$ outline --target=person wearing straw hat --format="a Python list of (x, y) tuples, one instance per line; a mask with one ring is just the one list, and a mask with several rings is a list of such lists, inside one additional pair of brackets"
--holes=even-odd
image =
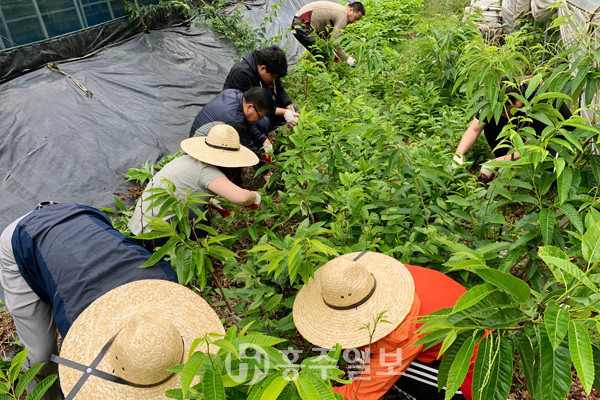
[(230, 89), (224, 90), (200, 110), (193, 123), (190, 132), (189, 137), (206, 135), (208, 131), (201, 127), (215, 121), (230, 125), (238, 132), (240, 144), (251, 150), (260, 158), (262, 148), (268, 153), (272, 152), (272, 145), (267, 136), (255, 124), (274, 108), (273, 99), (267, 89), (259, 87), (253, 87), (243, 92), (236, 89)]
[[(364, 372), (350, 384), (334, 388), (344, 399), (373, 400), (381, 398), (394, 384), (401, 390), (419, 400), (443, 399), (445, 392), (437, 393), (437, 369), (439, 365), (436, 360), (441, 344), (425, 350), (423, 345), (413, 345), (419, 338), (416, 332), (419, 317), (443, 308), (452, 307), (466, 290), (458, 283), (440, 272), (416, 266), (406, 265), (384, 254), (365, 251), (361, 253), (350, 253), (334, 259), (323, 265), (297, 294), (293, 307), (293, 320), (300, 334), (311, 343), (323, 348), (331, 348), (337, 344), (344, 348), (364, 348), (370, 356)], [(454, 395), (453, 400), (464, 399), (471, 400), (471, 388), (474, 360), (474, 355), (467, 376), (461, 387), (461, 392)], [(368, 330), (361, 328), (368, 323), (373, 330), (375, 317), (385, 311), (384, 319), (391, 323), (378, 322), (371, 338)]]
[[(123, 235), (112, 227), (111, 221), (99, 210), (84, 205), (47, 202), (39, 205), (35, 210), (16, 220), (5, 229), (0, 237), (0, 282), (4, 290), (6, 306), (13, 317), (17, 332), (28, 353), (23, 367), (27, 369), (38, 363), (47, 363), (57, 347), (57, 328), (62, 337), (72, 338), (70, 329), (79, 316), (94, 301), (113, 289), (130, 282), (146, 279), (176, 281), (176, 275), (168, 263), (161, 261), (152, 267), (143, 269), (137, 268), (151, 258), (151, 253), (139, 246), (136, 241)], [(94, 328), (79, 344), (86, 348), (95, 335), (103, 335), (116, 325), (109, 319)], [(32, 383), (32, 387), (45, 376), (56, 373), (56, 365), (49, 363), (44, 366)], [(53, 400), (63, 398), (55, 385), (45, 397)], [(109, 314), (121, 311), (121, 305), (115, 302), (111, 307)], [(92, 317), (100, 319), (105, 317), (92, 313)]]
[[(117, 287), (96, 300), (83, 311), (74, 322), (63, 342), (59, 356), (53, 356), (52, 360), (59, 364), (60, 385), (68, 399), (103, 400), (143, 399), (147, 400), (164, 399), (166, 390), (180, 387), (180, 376), (166, 370), (175, 365), (185, 363), (193, 341), (210, 333), (225, 335), (225, 330), (218, 316), (208, 303), (192, 290), (172, 282), (161, 280), (140, 280)], [(196, 350), (207, 352), (207, 348), (203, 342)], [(210, 351), (215, 354), (219, 347), (213, 346)]]
[[(235, 129), (229, 125), (221, 124), (212, 127), (206, 137), (194, 137), (186, 139), (181, 142), (181, 148), (187, 153), (169, 162), (151, 179), (142, 195), (138, 201), (128, 226), (133, 236), (149, 232), (149, 221), (145, 216), (155, 216), (159, 208), (150, 208), (152, 202), (147, 199), (151, 196), (147, 189), (159, 187), (166, 187), (166, 180), (170, 180), (176, 186), (176, 195), (180, 198), (184, 198), (188, 189), (198, 193), (209, 194), (204, 199), (209, 202), (224, 216), (229, 215), (228, 210), (220, 206), (217, 200), (209, 195), (218, 195), (235, 204), (257, 208), (261, 201), (260, 193), (241, 188), (235, 184), (227, 177), (231, 169), (256, 165), (259, 161), (257, 156), (248, 148), (240, 144), (240, 139)], [(160, 238), (141, 242), (151, 251), (167, 242), (168, 238)], [(207, 234), (198, 227), (195, 234), (202, 238)], [(191, 219), (195, 219), (197, 215), (191, 215)]]

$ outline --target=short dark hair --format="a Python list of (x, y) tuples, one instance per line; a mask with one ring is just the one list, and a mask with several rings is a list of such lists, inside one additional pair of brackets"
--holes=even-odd
[(259, 87), (253, 87), (245, 91), (243, 95), (243, 100), (254, 105), (259, 111), (266, 111), (269, 113), (273, 110), (274, 106), (274, 102), (272, 97), (270, 93), (267, 89)]
[(288, 64), (286, 55), (281, 48), (275, 45), (257, 51), (255, 58), (257, 65), (265, 65), (267, 72), (278, 76), (279, 77), (283, 77), (287, 75)]
[(351, 7), (355, 13), (360, 12), (365, 16), (366, 15), (366, 11), (364, 5), (360, 2), (356, 1), (358, 2), (353, 2), (348, 5), (348, 7)]

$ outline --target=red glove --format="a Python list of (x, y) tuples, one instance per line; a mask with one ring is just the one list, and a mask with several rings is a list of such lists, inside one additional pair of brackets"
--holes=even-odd
[(231, 215), (231, 211), (228, 209), (221, 206), (222, 207), (214, 207), (215, 210), (223, 217), (227, 217)]
[(220, 205), (220, 202), (214, 197), (209, 200), (209, 202), (212, 208), (216, 210), (223, 217), (227, 217), (231, 215), (231, 211), (228, 209)]

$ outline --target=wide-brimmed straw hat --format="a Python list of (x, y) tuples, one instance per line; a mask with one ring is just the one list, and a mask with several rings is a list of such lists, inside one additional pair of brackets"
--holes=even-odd
[(369, 333), (367, 329), (360, 329), (366, 324), (370, 324), (371, 331), (374, 326), (374, 320), (381, 312), (386, 311), (384, 319), (392, 323), (377, 323), (372, 342), (377, 341), (392, 332), (403, 320), (410, 311), (414, 298), (414, 281), (408, 270), (402, 263), (387, 255), (371, 252), (345, 254), (330, 261), (317, 270), (314, 275), (298, 293), (293, 306), (293, 318), (296, 326), (301, 335), (312, 344), (325, 348), (332, 348), (337, 342), (344, 348), (354, 348), (369, 344)]
[[(179, 374), (170, 373), (166, 368), (186, 362), (192, 342), (208, 333), (224, 334), (225, 330), (216, 313), (199, 295), (179, 284), (163, 280), (142, 280), (129, 283), (114, 289), (97, 299), (78, 316), (64, 339), (59, 357), (53, 356), (53, 360), (59, 363), (60, 385), (65, 395), (75, 393), (74, 399), (96, 400), (134, 400), (165, 399), (164, 391), (180, 386)], [(206, 351), (206, 345), (197, 347), (201, 351)], [(216, 352), (218, 348), (213, 346), (210, 352)]]
[(181, 142), (181, 148), (189, 155), (200, 161), (213, 165), (223, 167), (246, 167), (256, 165), (259, 161), (257, 155), (252, 151), (246, 147), (240, 144), (239, 136), (235, 128), (225, 124), (221, 124), (212, 127), (206, 137), (194, 137), (186, 139)]

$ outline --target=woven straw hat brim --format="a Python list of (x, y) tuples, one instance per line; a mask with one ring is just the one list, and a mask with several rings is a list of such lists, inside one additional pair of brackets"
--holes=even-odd
[(206, 137), (193, 137), (181, 141), (181, 148), (189, 155), (200, 161), (217, 166), (233, 168), (240, 167), (247, 167), (255, 165), (259, 162), (257, 155), (248, 148), (240, 144), (240, 149), (235, 151), (218, 149), (211, 147), (206, 144)]
[[(377, 282), (376, 290), (368, 301), (354, 309), (346, 310), (335, 310), (327, 306), (322, 299), (320, 280), (322, 269), (317, 270), (314, 275), (304, 287), (298, 293), (293, 306), (293, 318), (297, 329), (304, 338), (311, 343), (323, 348), (332, 348), (337, 342), (344, 348), (355, 348), (369, 344), (369, 331), (361, 328), (368, 322), (373, 329), (373, 320), (381, 311), (386, 311), (384, 319), (392, 323), (379, 323), (376, 328), (372, 342), (379, 340), (394, 330), (403, 320), (409, 312), (413, 302), (415, 290), (413, 278), (403, 264), (391, 257), (378, 253), (368, 252), (359, 259), (366, 265), (369, 272), (373, 274)], [(345, 258), (354, 259), (359, 253), (352, 253), (341, 256)]]
[[(62, 344), (60, 356), (85, 365), (90, 365), (101, 349), (125, 324), (133, 315), (146, 315), (169, 322), (175, 326), (181, 334), (184, 342), (184, 362), (187, 358), (193, 340), (202, 337), (207, 333), (225, 334), (224, 328), (218, 316), (205, 300), (192, 291), (176, 283), (163, 280), (142, 280), (129, 283), (113, 290), (100, 297), (84, 310), (72, 325)], [(137, 388), (107, 381), (91, 375), (74, 398), (76, 399), (93, 400), (142, 400), (165, 399), (164, 392), (169, 389), (178, 387), (180, 383), (180, 375), (176, 374), (161, 385), (151, 388)], [(69, 393), (83, 373), (60, 364), (59, 368), (60, 384), (64, 394)], [(106, 356), (97, 368), (111, 374), (112, 370)], [(206, 351), (206, 346), (199, 346), (197, 350)], [(210, 349), (215, 352), (219, 349), (215, 346)]]

